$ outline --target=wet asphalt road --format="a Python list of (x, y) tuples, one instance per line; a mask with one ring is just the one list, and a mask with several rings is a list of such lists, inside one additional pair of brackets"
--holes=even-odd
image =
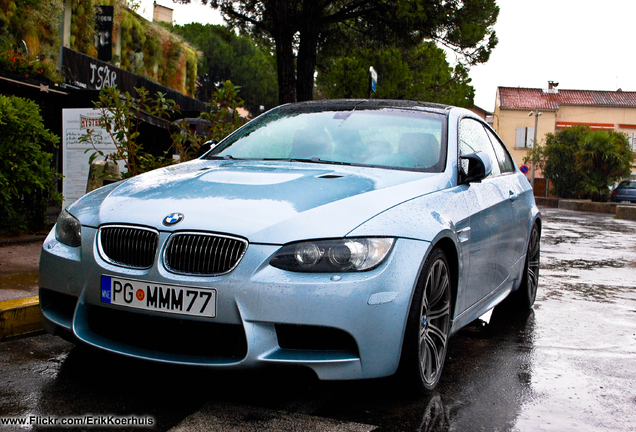
[[(198, 369), (176, 368), (123, 359), (69, 343), (44, 334), (0, 343), (0, 417), (103, 415), (152, 416), (155, 430), (227, 430), (427, 431), (636, 431), (636, 222), (616, 220), (607, 215), (574, 212), (542, 208), (544, 219), (539, 295), (533, 311), (523, 316), (509, 316), (503, 308), (495, 309), (488, 323), (478, 320), (451, 338), (447, 362), (438, 388), (430, 397), (407, 395), (393, 379), (347, 382), (321, 382), (303, 370), (272, 369), (238, 373), (212, 373)], [(57, 430), (31, 426), (31, 430)]]

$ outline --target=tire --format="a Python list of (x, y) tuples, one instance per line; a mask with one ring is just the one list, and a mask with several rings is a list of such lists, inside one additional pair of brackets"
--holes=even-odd
[(529, 238), (525, 263), (521, 283), (518, 289), (509, 295), (510, 304), (514, 309), (521, 310), (526, 310), (531, 309), (535, 301), (538, 287), (540, 260), (540, 235), (538, 227), (535, 223), (531, 230)]
[(420, 393), (430, 393), (436, 386), (439, 381), (445, 360), (450, 330), (451, 304), (451, 290), (452, 278), (446, 256), (441, 249), (436, 248), (431, 251), (425, 262), (423, 270), (417, 284), (407, 323), (400, 367), (400, 374), (405, 384)]

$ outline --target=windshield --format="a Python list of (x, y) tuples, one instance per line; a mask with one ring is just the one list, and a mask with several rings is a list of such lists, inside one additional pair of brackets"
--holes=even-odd
[(209, 154), (207, 158), (221, 157), (237, 159), (298, 160), (319, 163), (341, 163), (424, 170), (439, 173), (444, 169), (446, 149), (445, 144), (445, 116), (441, 114), (414, 110), (386, 108), (342, 111), (338, 110), (296, 110), (292, 106), (273, 111), (252, 121), (227, 139)]

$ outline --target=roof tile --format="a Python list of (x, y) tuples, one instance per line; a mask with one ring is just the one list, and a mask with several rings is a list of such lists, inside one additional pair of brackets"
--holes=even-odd
[(498, 87), (500, 107), (506, 109), (531, 109), (558, 110), (560, 104), (565, 105), (579, 105), (613, 107), (636, 107), (636, 92), (610, 91), (568, 90), (560, 90), (554, 93), (548, 93), (541, 89), (525, 88)]

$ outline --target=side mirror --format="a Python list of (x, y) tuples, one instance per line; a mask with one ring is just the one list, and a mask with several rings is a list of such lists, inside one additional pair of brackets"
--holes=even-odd
[(492, 172), (492, 163), (490, 157), (485, 152), (479, 151), (474, 153), (466, 155), (462, 155), (460, 158), (461, 161), (468, 161), (467, 173), (463, 167), (463, 163), (460, 169), (460, 177), (461, 183), (479, 182), (486, 177)]
[(216, 140), (211, 140), (202, 144), (198, 150), (195, 157), (198, 158), (202, 156), (212, 149), (219, 142)]

